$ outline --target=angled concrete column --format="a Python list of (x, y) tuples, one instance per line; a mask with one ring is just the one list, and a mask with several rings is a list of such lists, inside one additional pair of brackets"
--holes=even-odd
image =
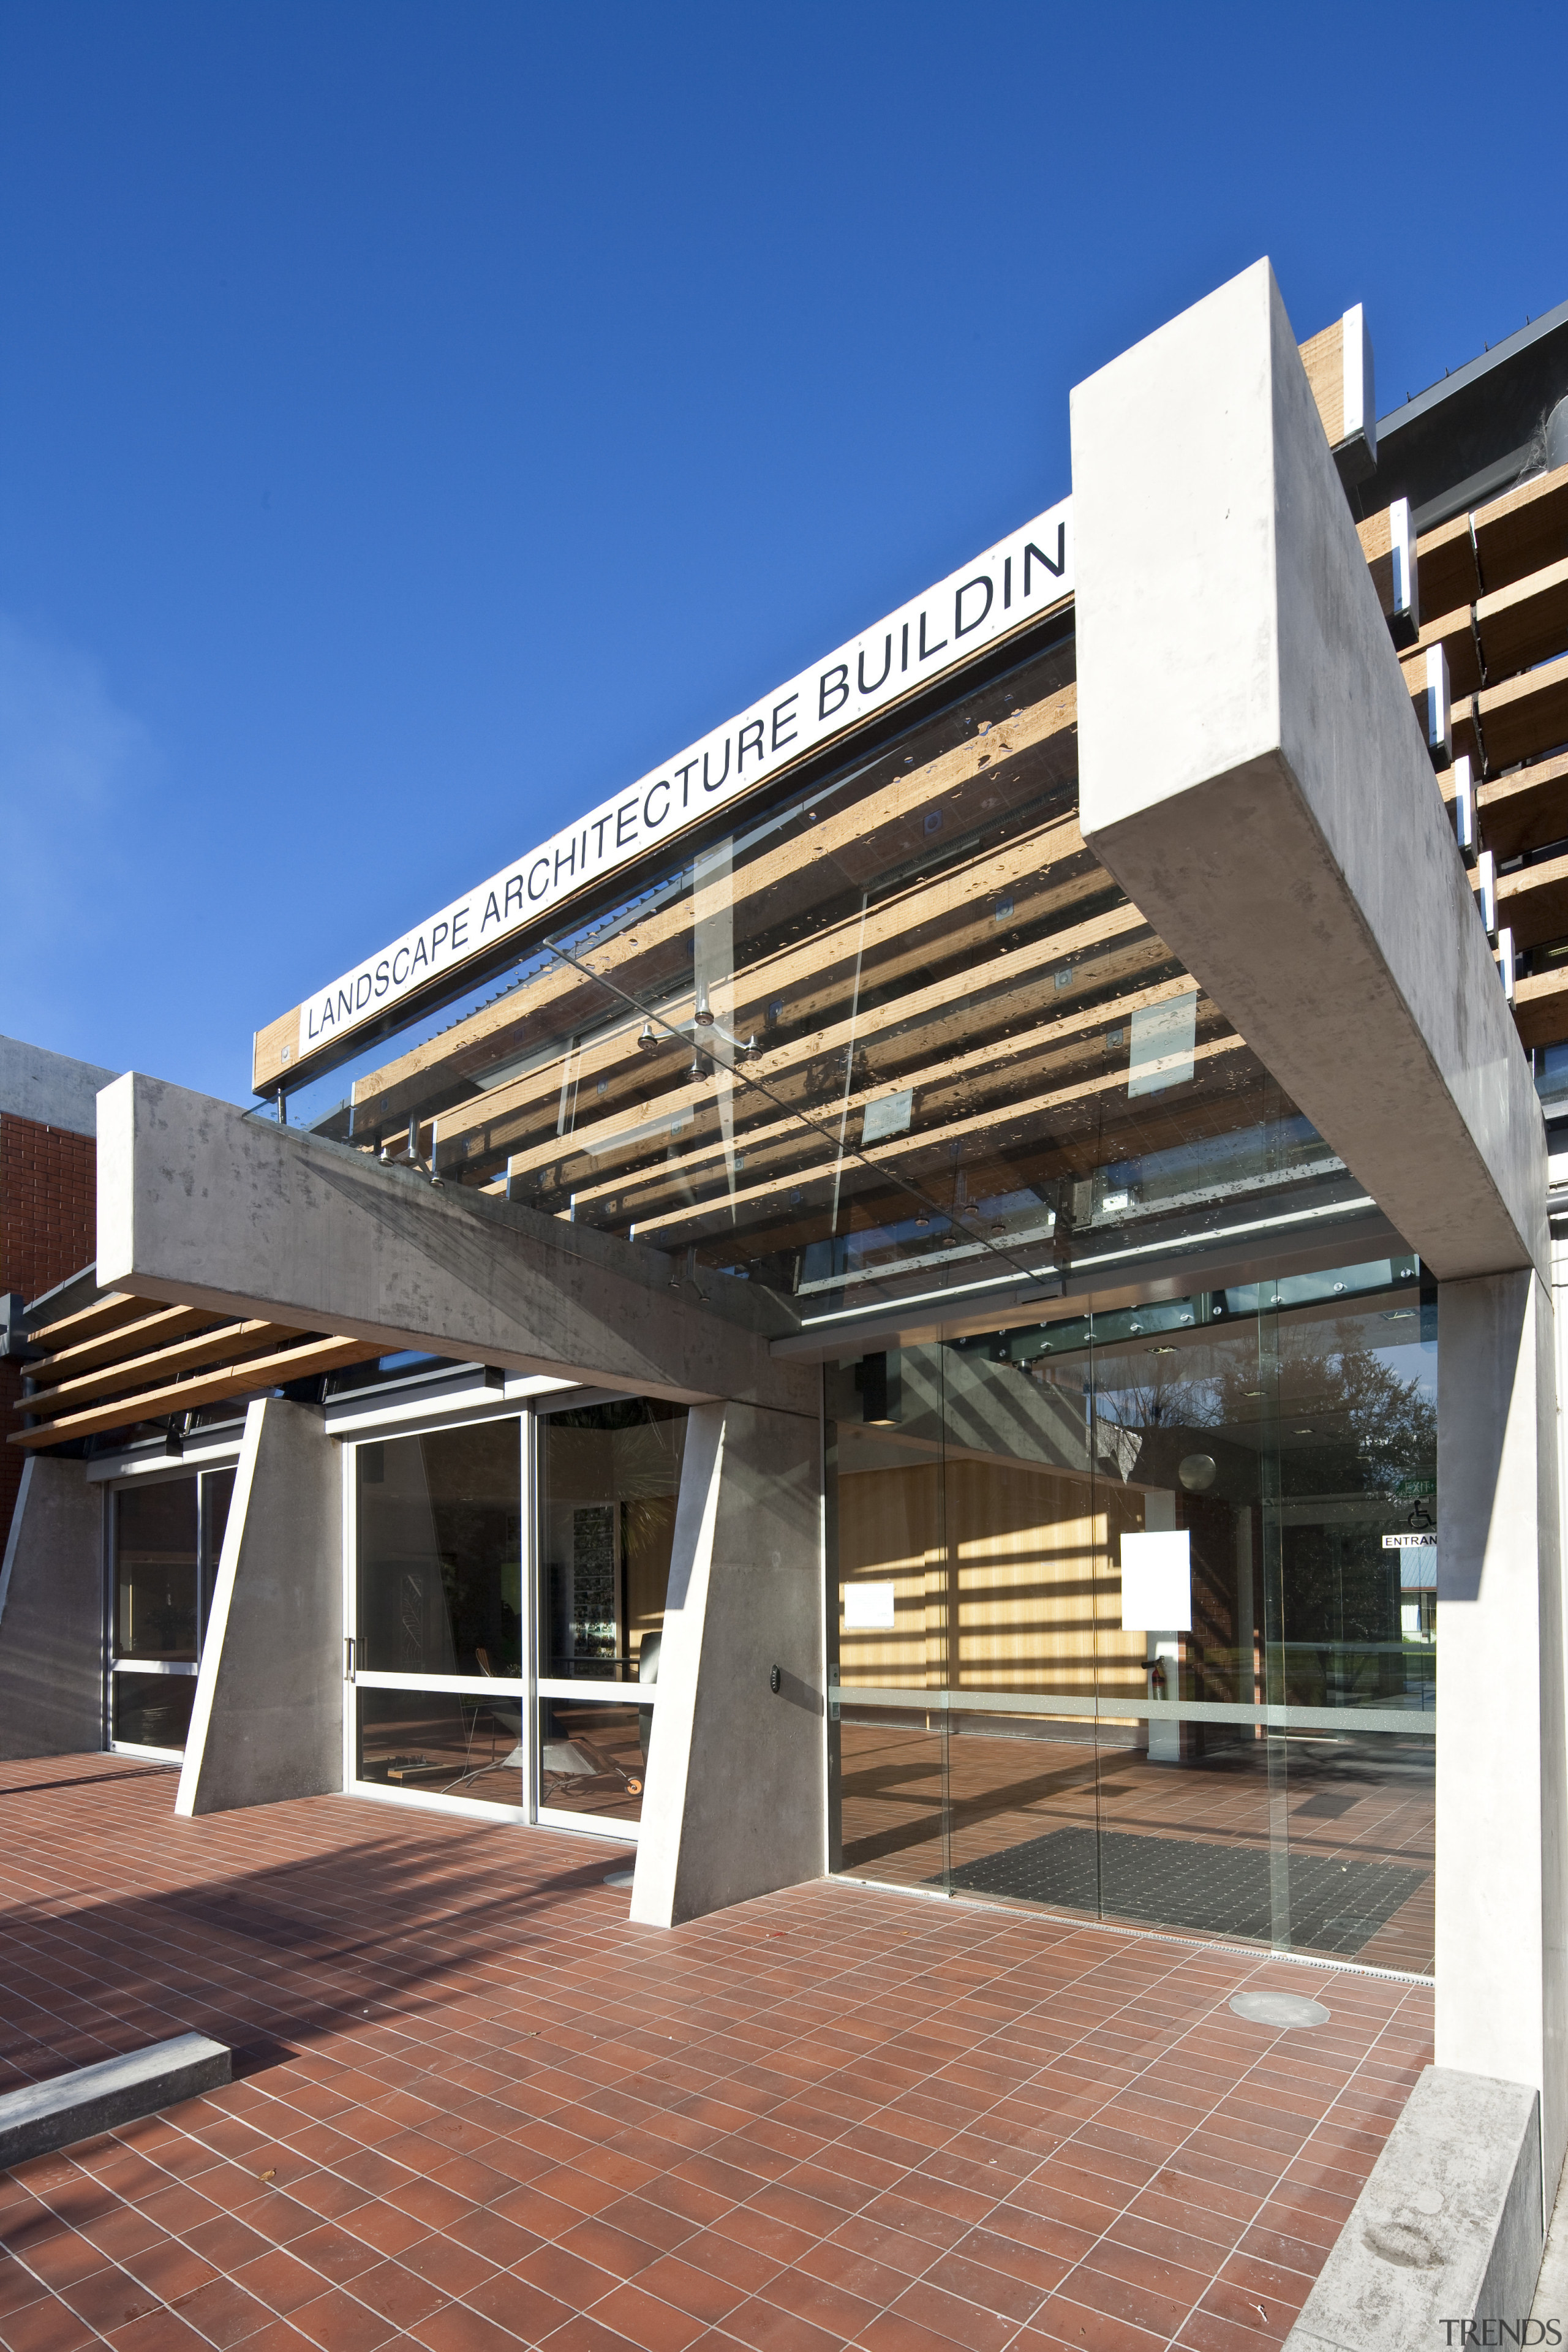
[(103, 1581), (101, 1489), (86, 1482), (79, 1461), (33, 1457), (26, 1461), (0, 1573), (0, 1757), (19, 1758), (101, 1750), (103, 1744)]
[(1528, 1271), (1439, 1286), (1438, 1705), (1436, 1813), (1436, 2064), (1530, 2085), (1540, 2091), (1543, 2180), (1550, 2200), (1568, 2147), (1568, 1951), (1563, 1850), (1568, 1780), (1564, 1751), (1563, 1625), (1559, 1536), (1559, 1450), (1553, 1318), (1548, 1290)]
[(187, 1816), (341, 1790), (342, 1784), (343, 1648), (340, 1455), (314, 1409), (270, 1398), (249, 1405), (203, 1653), (175, 1810)]
[(821, 1874), (826, 1866), (823, 1593), (818, 1419), (733, 1404), (693, 1408), (685, 1447), (631, 1916), (646, 1925), (668, 1926)]
[(99, 1097), (98, 1280), (105, 1287), (378, 1341), (388, 1350), (405, 1348), (687, 1402), (721, 1395), (816, 1412), (815, 1369), (773, 1359), (770, 1339), (795, 1326), (791, 1312), (756, 1285), (705, 1273), (706, 1299), (659, 1252), (451, 1183), (440, 1188), (354, 1150), (245, 1116), (232, 1106), (130, 1072)]

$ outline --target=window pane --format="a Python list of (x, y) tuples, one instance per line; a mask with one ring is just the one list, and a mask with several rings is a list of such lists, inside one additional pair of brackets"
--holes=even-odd
[(520, 1423), (510, 1420), (362, 1445), (357, 1450), (358, 1530), (358, 1659), (365, 1670), (413, 1674), (517, 1676), (521, 1658)]
[(521, 1805), (522, 1699), (484, 1696), (481, 1687), (470, 1695), (360, 1689), (358, 1695), (356, 1778), (407, 1791), (442, 1794), (511, 1807)]
[(657, 1710), (620, 1705), (556, 1699), (541, 1701), (540, 1806), (544, 1808), (635, 1822), (640, 1820), (646, 1763), (646, 1745)]
[(203, 1481), (204, 1522), (203, 1527), (203, 1562), (201, 1582), (201, 1629), (205, 1639), (227, 1519), (234, 1491), (236, 1473), (231, 1469), (205, 1474)]
[(657, 1648), (667, 1594), (687, 1409), (650, 1399), (630, 1398), (546, 1416), (541, 1421), (541, 1534), (540, 1672), (542, 1677), (629, 1682), (657, 1678)]
[(119, 1674), (110, 1677), (112, 1738), (118, 1741), (176, 1751), (184, 1750), (196, 1687), (195, 1675)]
[(153, 1483), (119, 1492), (116, 1506), (113, 1644), (116, 1656), (194, 1662), (197, 1654), (197, 1533), (196, 1479), (192, 1477)]

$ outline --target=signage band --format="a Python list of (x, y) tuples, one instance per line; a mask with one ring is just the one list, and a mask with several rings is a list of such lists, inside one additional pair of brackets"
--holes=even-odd
[(730, 721), (311, 996), (300, 1007), (297, 1042), (279, 1048), (280, 1066), (308, 1064), (353, 1032), (540, 919), (557, 904), (684, 831), (812, 750), (934, 678), (1072, 593), (1071, 500), (1061, 502)]

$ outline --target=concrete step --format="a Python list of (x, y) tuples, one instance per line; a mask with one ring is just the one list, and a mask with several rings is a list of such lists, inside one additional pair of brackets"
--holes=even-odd
[(187, 2033), (0, 2095), (0, 2168), (7, 2168), (112, 2128), (232, 2080), (230, 2048), (198, 2033)]

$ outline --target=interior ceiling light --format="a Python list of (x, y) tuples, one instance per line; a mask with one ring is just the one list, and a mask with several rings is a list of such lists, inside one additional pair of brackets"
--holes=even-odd
[(1161, 1356), (1174, 1354), (1178, 1351), (1173, 1344), (1163, 1344), (1152, 1348), (1147, 1351)]
[(1301, 1436), (1307, 1436), (1314, 1433), (1312, 1427), (1297, 1427), (1293, 1433)]

